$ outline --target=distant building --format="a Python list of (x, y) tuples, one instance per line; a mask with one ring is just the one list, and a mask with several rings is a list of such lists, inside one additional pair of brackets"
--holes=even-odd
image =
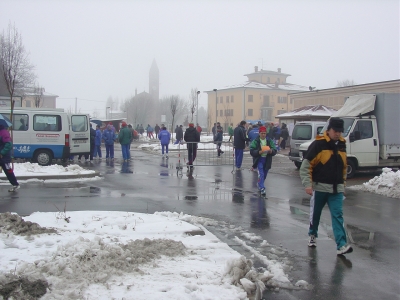
[(53, 94), (46, 92), (44, 88), (33, 88), (31, 89), (25, 89), (23, 92), (22, 98), (22, 102), (21, 106), (23, 107), (34, 108), (56, 108), (56, 100), (58, 96), (58, 95)]
[(246, 74), (248, 81), (240, 84), (232, 85), (218, 89), (209, 91), (205, 91), (208, 95), (208, 126), (212, 126), (217, 121), (223, 124), (223, 128), (227, 128), (229, 123), (238, 124), (241, 120), (252, 119), (261, 119), (267, 122), (277, 121), (276, 116), (289, 111), (293, 108), (292, 103), (288, 101), (288, 93), (295, 91), (305, 91), (310, 88), (304, 86), (288, 83), (287, 78), (291, 74), (282, 73), (279, 67), (277, 71), (259, 70), (256, 65), (253, 73)]
[(289, 99), (293, 104), (295, 109), (309, 105), (324, 105), (339, 110), (343, 105), (346, 98), (352, 95), (370, 93), (370, 94), (381, 93), (400, 93), (400, 79), (395, 80), (371, 83), (350, 86), (333, 88), (301, 92), (295, 92), (289, 93)]
[(331, 108), (324, 105), (309, 105), (294, 110), (289, 112), (284, 113), (275, 117), (282, 123), (290, 124), (291, 123), (295, 124), (296, 122), (303, 121), (327, 121), (333, 113), (338, 110)]

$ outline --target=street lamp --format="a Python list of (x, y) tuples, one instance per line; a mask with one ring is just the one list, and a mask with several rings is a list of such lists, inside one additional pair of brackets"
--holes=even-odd
[(198, 123), (198, 99), (200, 92), (201, 91), (197, 91), (197, 95), (195, 96), (197, 96), (196, 109), (196, 127)]
[(218, 115), (217, 106), (218, 99), (217, 94), (217, 89), (213, 89), (213, 90), (216, 94), (216, 106), (215, 104), (216, 112), (215, 127), (215, 132), (216, 134), (217, 115)]

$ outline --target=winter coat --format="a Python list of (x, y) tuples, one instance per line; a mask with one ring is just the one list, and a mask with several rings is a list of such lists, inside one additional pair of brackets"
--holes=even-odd
[(305, 187), (313, 186), (314, 190), (323, 192), (336, 193), (344, 191), (344, 186), (346, 182), (347, 172), (346, 140), (341, 137), (337, 143), (330, 139), (326, 131), (325, 131), (323, 135), (317, 135), (316, 139), (311, 143), (304, 158), (300, 171), (300, 176)]
[(223, 128), (221, 126), (217, 126), (216, 131), (216, 133), (214, 139), (215, 142), (222, 142), (223, 138)]
[[(256, 168), (261, 155), (259, 152), (261, 149), (261, 144), (260, 137), (258, 137), (250, 143), (250, 152), (251, 156), (255, 158), (253, 164), (252, 168)], [(272, 165), (272, 156), (275, 156), (277, 152), (274, 141), (270, 139), (267, 136), (267, 144), (273, 152), (271, 154), (267, 154), (265, 164), (266, 169), (270, 169)]]
[(103, 133), (102, 137), (105, 142), (105, 145), (113, 145), (117, 137), (113, 130), (107, 126), (107, 129), (104, 130)]
[(1, 162), (4, 163), (10, 163), (11, 161), (11, 154), (12, 144), (10, 135), (7, 129), (3, 128), (4, 129), (0, 129), (0, 153), (2, 157), (0, 159)]
[(158, 135), (160, 131), (160, 126), (156, 125), (155, 128), (155, 133)]
[(229, 136), (233, 136), (234, 134), (234, 130), (232, 126), (229, 126), (228, 128), (228, 132)]
[(281, 131), (281, 137), (284, 139), (282, 140), (287, 140), (289, 136), (289, 133), (287, 128), (282, 128)]
[(171, 136), (170, 132), (169, 132), (166, 130), (162, 129), (158, 135), (158, 139), (160, 140), (162, 146), (163, 145), (168, 145), (170, 142)]
[[(186, 146), (189, 147), (189, 145), (195, 145), (197, 148), (197, 144), (199, 141), (200, 143), (200, 133), (195, 129), (197, 128), (192, 127), (188, 127), (185, 132), (184, 136), (184, 140), (189, 143), (191, 143)], [(195, 143), (196, 143), (196, 144), (192, 144)]]
[(239, 149), (245, 149), (246, 143), (249, 139), (246, 136), (246, 129), (241, 125), (240, 125), (235, 128), (233, 133), (234, 141), (234, 148)]
[(248, 132), (248, 137), (250, 141), (252, 141), (256, 139), (259, 135), (259, 129), (260, 128), (256, 127), (252, 129), (251, 129), (249, 133)]
[(118, 140), (121, 145), (126, 145), (131, 143), (132, 137), (132, 132), (129, 128), (125, 126), (124, 128), (123, 126), (118, 135)]
[(153, 127), (149, 126), (147, 128), (147, 132), (153, 132), (154, 131)]
[(93, 146), (95, 145), (96, 131), (96, 130), (91, 127), (90, 130), (90, 145)]
[(96, 130), (95, 142), (95, 146), (101, 146), (102, 134), (101, 130), (99, 129)]
[(176, 137), (174, 137), (178, 140), (182, 140), (183, 138), (183, 132), (182, 127), (178, 127), (177, 129), (176, 127), (175, 134), (176, 132)]

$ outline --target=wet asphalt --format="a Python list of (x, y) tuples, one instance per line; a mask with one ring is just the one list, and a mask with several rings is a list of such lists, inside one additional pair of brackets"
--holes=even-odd
[[(308, 237), (309, 197), (305, 193), (300, 181), (298, 171), (285, 155), (276, 156), (266, 181), (267, 199), (260, 197), (256, 190), (257, 173), (250, 171), (251, 159), (246, 152), (242, 171), (234, 171), (228, 160), (213, 158), (206, 163), (213, 161), (217, 164), (223, 161), (224, 165), (198, 166), (191, 172), (186, 172), (186, 168), (177, 169), (178, 162), (185, 163), (177, 152), (171, 152), (169, 159), (161, 158), (159, 154), (132, 148), (133, 161), (122, 163), (120, 149), (116, 146), (116, 161), (95, 161), (91, 163), (81, 163), (84, 167), (99, 171), (103, 179), (94, 181), (70, 182), (28, 182), (15, 194), (7, 194), (5, 186), (1, 187), (0, 212), (12, 211), (24, 216), (36, 211), (110, 210), (149, 213), (157, 211), (172, 211), (212, 218), (233, 228), (239, 228), (262, 237), (277, 251), (273, 257), (289, 266), (286, 270), (292, 283), (303, 279), (312, 285), (312, 290), (280, 289), (269, 288), (264, 293), (264, 299), (400, 299), (400, 200), (369, 193), (347, 189), (344, 210), (345, 225), (355, 252), (344, 256), (337, 256), (332, 232), (329, 210), (325, 208), (322, 215), (317, 249), (310, 249), (307, 245)], [(234, 240), (236, 232), (223, 230), (218, 226), (206, 226), (210, 231), (243, 255), (250, 257), (250, 253)], [(364, 173), (348, 181), (349, 186), (363, 183), (378, 173)], [(256, 268), (266, 268), (264, 264), (253, 257)], [(257, 249), (257, 243), (245, 242)], [(201, 152), (197, 161), (201, 164)]]

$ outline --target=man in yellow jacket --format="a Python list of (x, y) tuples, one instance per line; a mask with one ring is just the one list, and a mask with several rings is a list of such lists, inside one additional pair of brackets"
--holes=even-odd
[(344, 130), (344, 123), (342, 119), (332, 117), (329, 122), (327, 129), (322, 135), (318, 135), (309, 147), (303, 161), (300, 170), (300, 174), (306, 193), (313, 196), (310, 205), (309, 247), (316, 247), (316, 239), (318, 236), (318, 228), (323, 207), (327, 202), (331, 215), (333, 232), (337, 246), (337, 255), (342, 255), (353, 251), (352, 247), (347, 244), (346, 233), (343, 224), (343, 198), (346, 180), (347, 166), (346, 143), (341, 134)]

